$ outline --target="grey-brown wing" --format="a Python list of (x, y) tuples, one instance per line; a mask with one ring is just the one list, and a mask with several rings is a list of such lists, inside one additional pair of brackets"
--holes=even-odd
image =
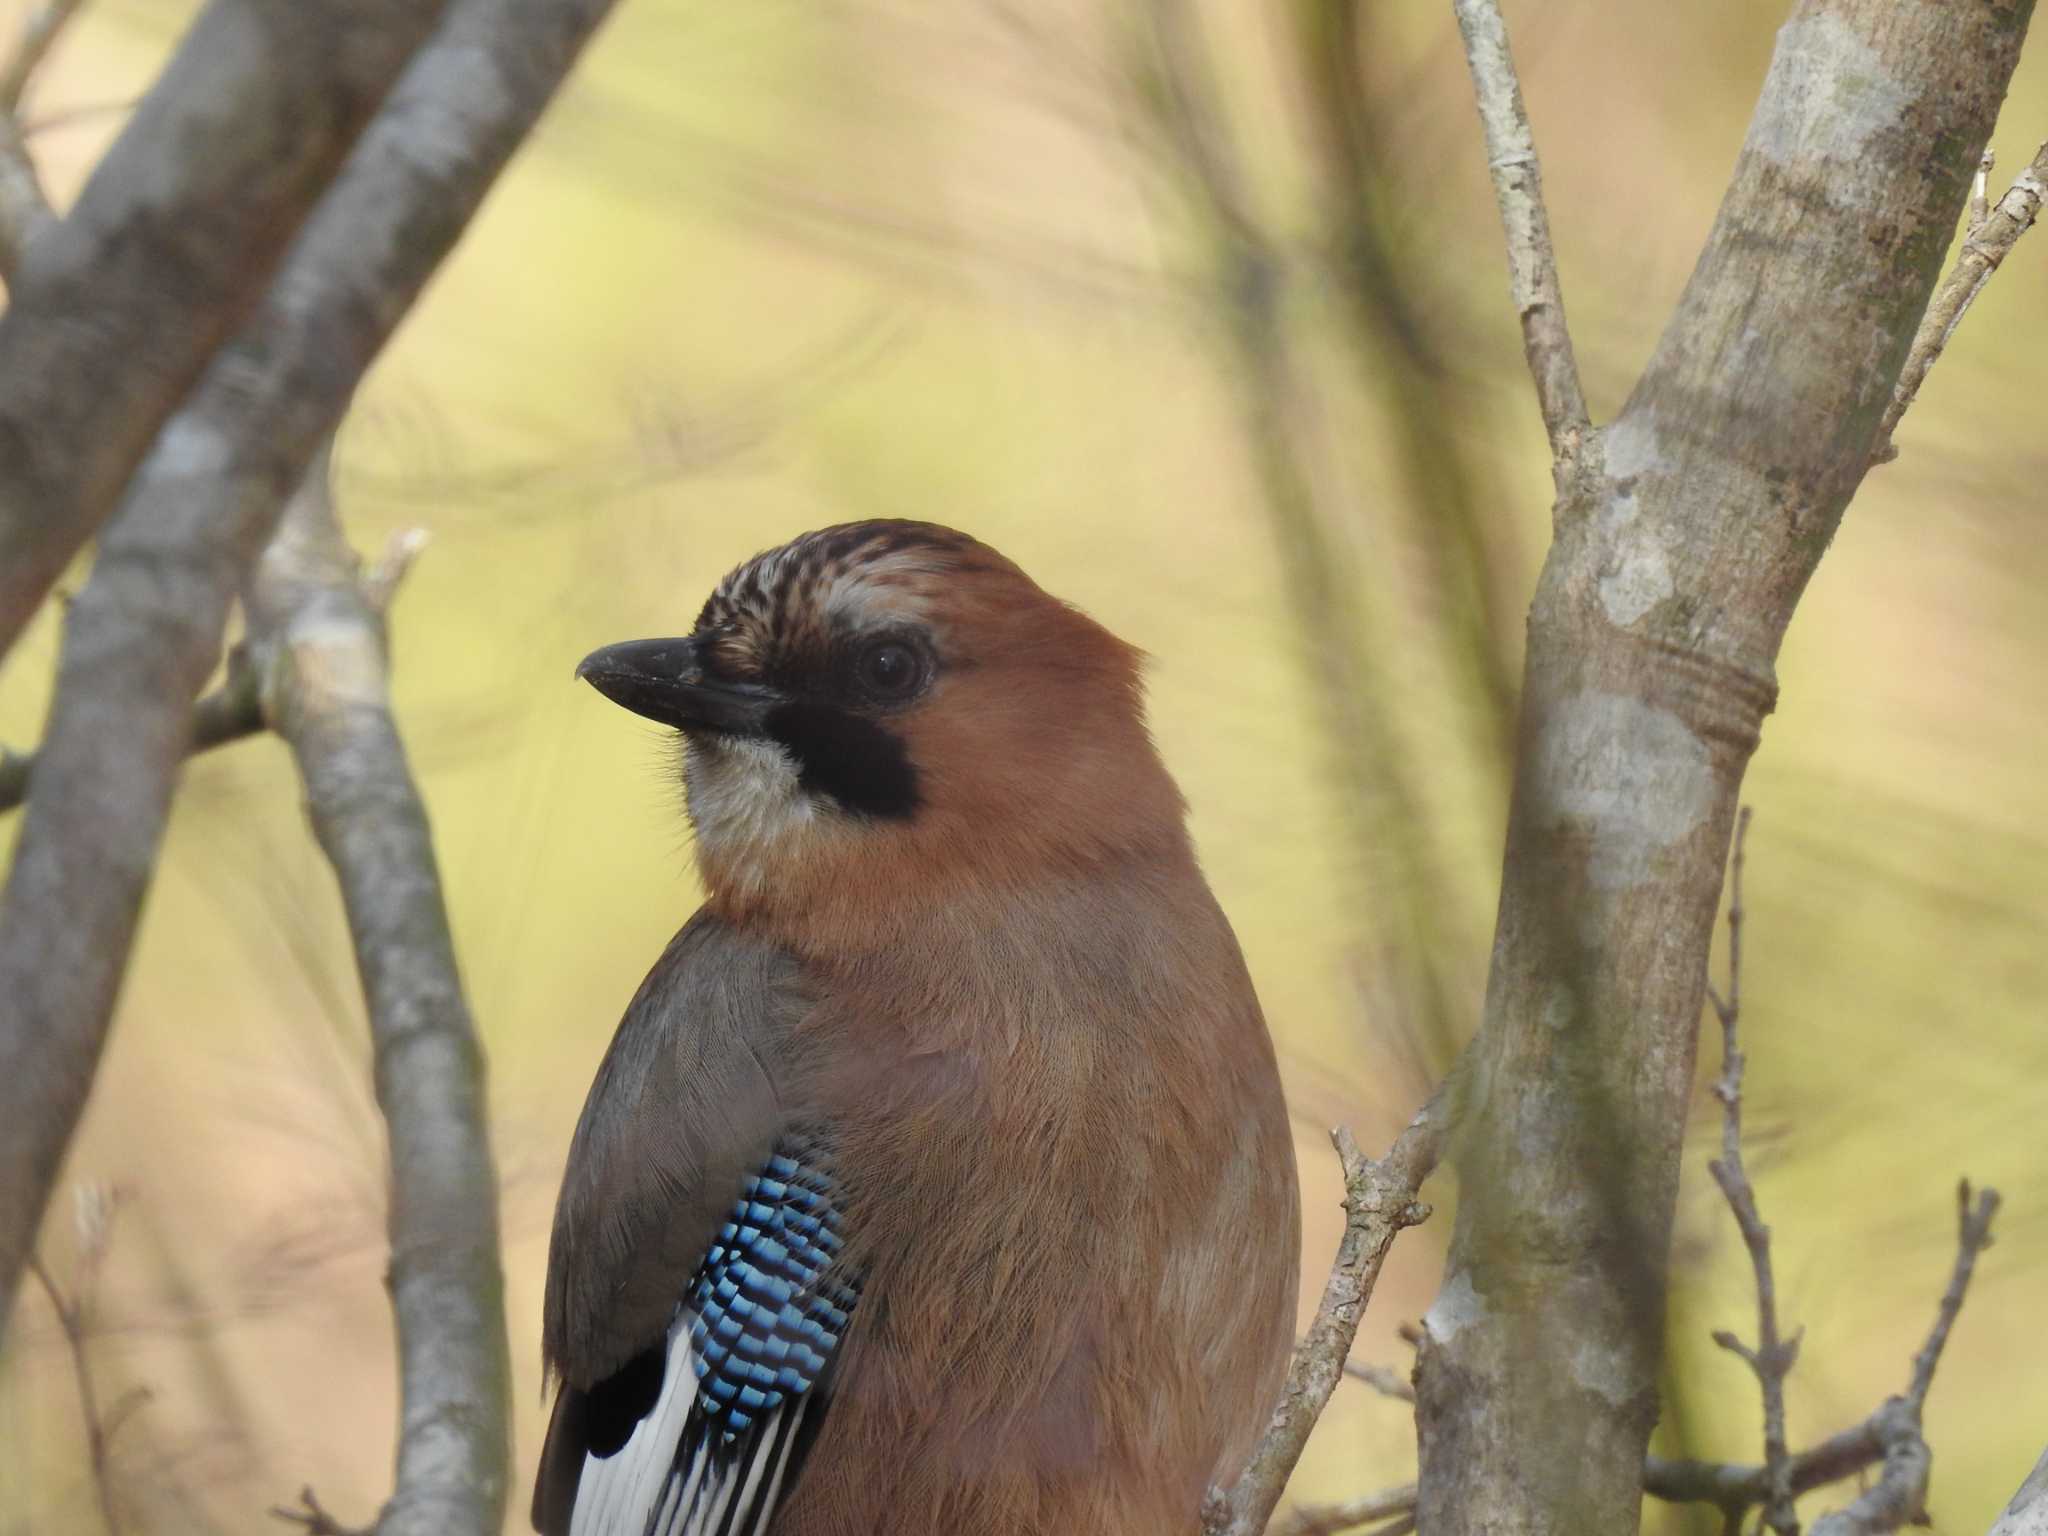
[(596, 1077), (573, 1141), (553, 1228), (544, 1312), (544, 1347), (548, 1365), (564, 1379), (543, 1456), (533, 1513), (538, 1530), (567, 1531), (586, 1452), (626, 1430), (609, 1420), (650, 1409), (662, 1382), (637, 1379), (662, 1358), (683, 1298), (746, 1183), (764, 1167), (786, 1126), (775, 1072), (804, 1001), (796, 963), (786, 953), (744, 937), (701, 911), (677, 935), (635, 995)]

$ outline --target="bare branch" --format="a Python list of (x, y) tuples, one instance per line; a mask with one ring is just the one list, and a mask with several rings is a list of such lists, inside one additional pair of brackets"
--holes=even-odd
[[(1644, 1491), (1662, 1501), (1716, 1504), (1733, 1519), (1750, 1507), (1768, 1502), (1774, 1492), (1771, 1470), (1761, 1464), (1719, 1463), (1651, 1456), (1645, 1460)], [(1793, 1497), (1850, 1477), (1881, 1460), (1885, 1449), (1874, 1416), (1788, 1458), (1786, 1484)]]
[(1758, 1346), (1752, 1351), (1727, 1332), (1715, 1332), (1715, 1341), (1747, 1362), (1758, 1380), (1763, 1402), (1766, 1497), (1763, 1523), (1783, 1536), (1797, 1536), (1798, 1520), (1794, 1509), (1783, 1384), (1797, 1357), (1800, 1336), (1780, 1338), (1769, 1231), (1761, 1217), (1741, 1154), (1742, 1094), (1745, 1059), (1739, 1043), (1745, 842), (1752, 812), (1744, 806), (1738, 815), (1733, 842), (1727, 922), (1729, 937), (1729, 978), (1726, 999), (1713, 998), (1723, 1032), (1723, 1072), (1714, 1090), (1724, 1108), (1722, 1155), (1708, 1164), (1736, 1219), (1752, 1263), (1758, 1306)]
[(1452, 0), (1475, 88), (1493, 183), (1506, 239), (1513, 301), (1521, 323), (1525, 353), (1550, 444), (1561, 491), (1591, 425), (1566, 320), (1535, 145), (1498, 0)]
[(1970, 222), (1955, 265), (1940, 284), (1922, 320), (1880, 426), (1872, 457), (1878, 464), (1898, 457), (1891, 437), (1972, 303), (2022, 236), (2031, 228), (2048, 194), (2048, 142), (2044, 144), (1988, 214), (1982, 212), (1985, 174), (1993, 157), (1986, 151), (1973, 185)]
[(0, 65), (0, 276), (12, 284), (23, 249), (55, 218), (28, 150), (19, 110), (26, 90), (65, 25), (83, 0), (46, 0), (27, 14), (11, 54)]
[(1379, 1162), (1365, 1158), (1347, 1129), (1331, 1133), (1344, 1169), (1346, 1185), (1346, 1227), (1312, 1325), (1296, 1349), (1279, 1405), (1244, 1470), (1229, 1490), (1212, 1490), (1204, 1506), (1204, 1536), (1261, 1536), (1315, 1424), (1344, 1371), (1344, 1364), (1389, 1248), (1399, 1232), (1426, 1219), (1430, 1209), (1415, 1197), (1439, 1159), (1449, 1117), (1447, 1088), (1441, 1086)]
[[(200, 698), (192, 709), (188, 752), (193, 756), (260, 733), (265, 729), (255, 672), (247, 666), (244, 653), (239, 647), (230, 654), (226, 677), (221, 687)], [(39, 753), (16, 754), (0, 748), (0, 814), (17, 809), (27, 799)]]
[(375, 1528), (355, 1528), (344, 1525), (324, 1508), (311, 1486), (301, 1488), (299, 1509), (273, 1505), (269, 1512), (276, 1520), (298, 1526), (310, 1536), (374, 1536)]
[(1379, 1365), (1346, 1359), (1343, 1369), (1346, 1375), (1365, 1383), (1384, 1396), (1413, 1404), (1415, 1400), (1415, 1392), (1411, 1383), (1390, 1369)]
[(1876, 1536), (1925, 1519), (1924, 1501), (1932, 1457), (1922, 1427), (1923, 1406), (1939, 1360), (1962, 1304), (1979, 1255), (1991, 1242), (1991, 1224), (2001, 1200), (1996, 1190), (1986, 1189), (1974, 1198), (1966, 1180), (1958, 1190), (1958, 1247), (1950, 1278), (1925, 1343), (1915, 1355), (1907, 1393), (1887, 1400), (1867, 1423), (1883, 1449), (1883, 1470), (1878, 1481), (1844, 1509), (1822, 1516), (1814, 1525), (1810, 1536)]
[(1397, 1518), (1371, 1536), (1393, 1536), (1396, 1532), (1412, 1530), (1417, 1489), (1413, 1482), (1337, 1503), (1299, 1509), (1288, 1519), (1273, 1526), (1273, 1536), (1330, 1536), (1392, 1516)]
[(150, 1395), (145, 1388), (125, 1396), (110, 1413), (102, 1414), (90, 1358), (91, 1314), (100, 1270), (109, 1249), (112, 1219), (120, 1200), (120, 1193), (100, 1185), (83, 1185), (78, 1188), (79, 1270), (74, 1291), (68, 1296), (59, 1287), (38, 1255), (30, 1255), (29, 1269), (45, 1293), (64, 1337), (73, 1371), (86, 1436), (91, 1477), (107, 1536), (119, 1536), (121, 1527), (114, 1498), (109, 1454), (112, 1436), (127, 1413)]
[(68, 561), (105, 521), (151, 440), (273, 277), (286, 248), (409, 59), (432, 30), (447, 0), (211, 0), (67, 214), (27, 246), (0, 328), (0, 654), (4, 654)]
[(496, 1183), (487, 1131), (483, 1054), (462, 992), (428, 824), (388, 705), (383, 618), (358, 578), (357, 563), (335, 520), (323, 451), (292, 501), (252, 580), (247, 600), (268, 713), (297, 759), (315, 832), (335, 869), (356, 950), (375, 1049), (375, 1078), (390, 1138), (390, 1291), (400, 1339), (402, 1407), (396, 1490), (377, 1521), (378, 1536), (486, 1536), (502, 1526), (509, 1458), (509, 1371), (498, 1240)]
[(13, 51), (0, 67), (0, 112), (10, 117), (17, 117), (27, 88), (63, 29), (82, 4), (82, 0), (45, 0), (25, 17)]
[[(1763, 1464), (1721, 1463), (1650, 1456), (1644, 1464), (1644, 1492), (1665, 1502), (1710, 1504), (1719, 1507), (1735, 1524), (1743, 1513), (1771, 1497), (1771, 1481)], [(1789, 1487), (1795, 1496), (1850, 1478), (1885, 1458), (1883, 1409), (1868, 1418), (1789, 1458)], [(1409, 1484), (1341, 1503), (1302, 1511), (1286, 1530), (1289, 1536), (1308, 1536), (1308, 1532), (1335, 1529), (1413, 1508), (1417, 1486)]]
[[(103, 536), (90, 582), (67, 613), (56, 695), (41, 754), (44, 783), (62, 791), (31, 798), (0, 910), (0, 1069), (0, 1188), (0, 1329), (51, 1182), (90, 1085), (191, 729), (190, 705), (216, 660), (232, 596), (322, 437), (333, 427), (361, 375), (465, 226), (611, 4), (611, 0), (456, 0), (441, 31), (413, 63), (313, 217), (257, 313), (160, 436)], [(350, 32), (378, 25), (355, 4)], [(6, 439), (4, 368), (0, 367), (0, 443)], [(0, 523), (9, 514), (0, 468)]]
[(1961, 1307), (1979, 1255), (1992, 1244), (1991, 1224), (2002, 1198), (1995, 1189), (1986, 1189), (1974, 1198), (1967, 1179), (1958, 1184), (1958, 1250), (1948, 1286), (1938, 1305), (1936, 1320), (1921, 1350), (1916, 1354), (1906, 1399), (1917, 1415), (1923, 1408), (1939, 1361)]

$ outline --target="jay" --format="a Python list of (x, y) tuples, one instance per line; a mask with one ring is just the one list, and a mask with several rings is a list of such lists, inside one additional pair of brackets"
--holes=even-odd
[(613, 702), (680, 732), (687, 803), (706, 898), (645, 978), (603, 1060), (574, 1137), (552, 1234), (543, 1319), (546, 1364), (559, 1381), (531, 1513), (544, 1536), (1133, 1536), (1195, 1532), (1207, 1487), (1235, 1475), (1269, 1416), (1293, 1338), (1299, 1216), (1291, 1140), (1271, 1041), (1237, 944), (1196, 863), (1180, 797), (1144, 724), (1137, 652), (973, 538), (932, 524), (874, 520), (812, 533), (747, 562), (718, 585), (687, 637), (611, 645), (577, 671)]

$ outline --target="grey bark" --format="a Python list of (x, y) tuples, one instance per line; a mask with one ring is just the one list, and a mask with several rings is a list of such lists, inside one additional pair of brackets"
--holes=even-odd
[(1891, 0), (1802, 0), (1784, 28), (1725, 201), (1679, 307), (1618, 420), (1592, 436), (1560, 495), (1553, 544), (1533, 605), (1501, 901), (1485, 1013), (1471, 1065), (1471, 1108), (1455, 1142), (1462, 1194), (1442, 1292), (1428, 1315), (1418, 1370), (1422, 1530), (1507, 1535), (1635, 1531), (1656, 1394), (1670, 1228), (1714, 913), (1742, 775), (1776, 691), (1772, 665), (1793, 610), (1856, 489), (2022, 44), (2029, 0), (1902, 6)]
[(223, 341), (257, 301), (286, 247), (409, 58), (433, 28), (443, 0), (211, 0), (65, 217), (39, 224), (20, 252), (0, 330), (0, 654), (6, 653), (65, 565), (107, 518), (142, 453)]
[(463, 993), (428, 824), (388, 703), (384, 619), (367, 598), (333, 512), (324, 452), (309, 471), (255, 572), (247, 598), (268, 715), (294, 751), (314, 830), (338, 877), (370, 1020), (377, 1096), (390, 1133), (389, 1286), (399, 1334), (402, 1396), (396, 1490), (377, 1521), (377, 1536), (491, 1536), (504, 1522), (510, 1445), (509, 1366), (499, 1253), (496, 1182), (489, 1142), (482, 1051)]
[(455, 241), (604, 14), (611, 0), (458, 0), (441, 32), (415, 61), (303, 233), (260, 309), (160, 436), (104, 535), (92, 577), (66, 616), (57, 692), (35, 773), (45, 792), (32, 795), (0, 910), (0, 1162), (11, 1173), (0, 1185), (0, 1333), (57, 1168), (82, 1108), (105, 1036), (191, 728), (192, 701), (218, 654), (228, 604), (309, 458), (339, 416), (363, 372)]
[(1990, 1530), (1989, 1536), (2048, 1536), (2048, 1451), (2045, 1451)]

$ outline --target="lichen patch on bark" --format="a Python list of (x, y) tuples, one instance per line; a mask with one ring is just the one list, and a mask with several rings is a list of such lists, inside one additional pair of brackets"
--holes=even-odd
[(1708, 745), (1672, 711), (1622, 694), (1590, 690), (1569, 697), (1550, 714), (1536, 746), (1537, 759), (1531, 781), (1544, 787), (1552, 816), (1579, 824), (1589, 838), (1586, 875), (1595, 888), (1610, 892), (1627, 888), (1651, 874), (1658, 855), (1690, 836), (1711, 813), (1717, 797), (1713, 765)]

